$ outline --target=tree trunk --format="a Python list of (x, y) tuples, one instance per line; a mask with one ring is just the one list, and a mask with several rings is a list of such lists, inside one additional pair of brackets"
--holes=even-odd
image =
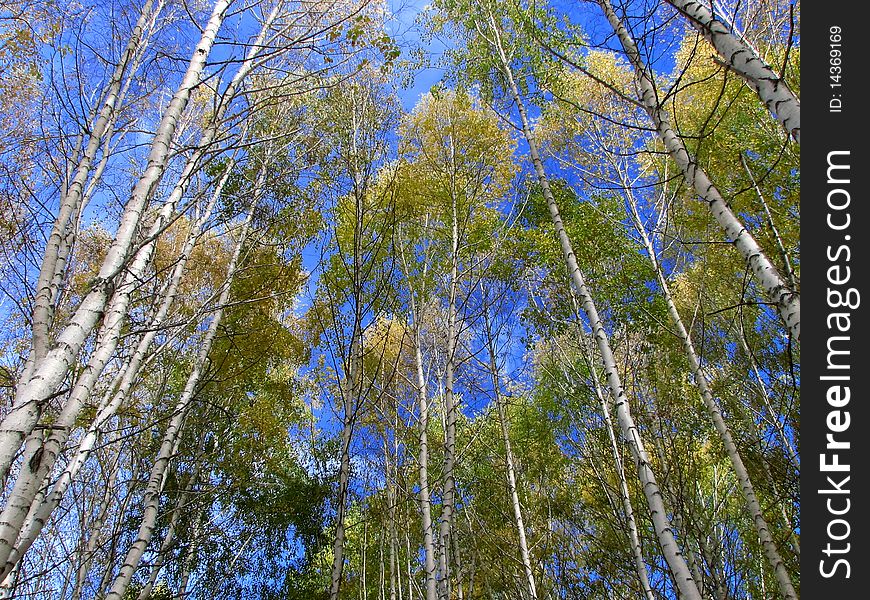
[[(344, 569), (344, 548), (346, 539), (345, 522), (350, 473), (350, 447), (358, 411), (363, 395), (362, 383), (363, 323), (363, 296), (362, 233), (365, 226), (364, 192), (355, 183), (353, 194), (355, 216), (352, 247), (351, 288), (350, 292), (354, 311), (349, 351), (344, 364), (345, 379), (340, 390), (343, 411), (342, 420), (341, 448), (336, 523), (336, 532), (333, 548), (333, 560), (331, 568), (329, 595), (330, 600), (338, 600)], [(356, 164), (352, 168), (355, 182), (357, 178)]]
[(337, 501), (336, 534), (333, 549), (333, 561), (331, 569), (330, 590), (329, 596), (331, 600), (337, 600), (340, 589), (343, 571), (345, 536), (345, 523), (347, 498), (349, 486), (350, 466), (350, 447), (355, 417), (353, 408), (349, 406), (354, 401), (351, 396), (356, 390), (356, 386), (351, 383), (347, 395), (343, 400), (344, 408), (344, 414), (341, 441), (341, 454), (339, 476), (339, 488)]
[[(390, 446), (388, 436), (385, 429), (384, 436), (385, 477), (387, 504), (387, 521), (385, 525), (386, 533), (389, 538), (388, 557), (389, 600), (396, 600), (397, 590), (397, 582), (398, 542), (396, 526), (396, 485), (398, 465), (398, 451), (393, 455), (390, 450)], [(398, 436), (398, 413), (394, 419), (394, 436)]]
[[(176, 297), (177, 290), (200, 232), (211, 214), (231, 173), (235, 161), (230, 161), (215, 189), (208, 204), (191, 231), (171, 274), (168, 287), (146, 333), (140, 340), (134, 353), (125, 366), (116, 390), (109, 389), (110, 402), (101, 404), (98, 408), (96, 417), (81, 441), (74, 457), (55, 482), (51, 492), (37, 507), (29, 526), (19, 533), (16, 528), (22, 516), (17, 514), (14, 521), (5, 518), (9, 507), (19, 507), (17, 511), (23, 511), (24, 504), (32, 501), (33, 482), (40, 481), (50, 473), (61, 448), (67, 439), (93, 385), (93, 380), (86, 386), (77, 385), (73, 394), (55, 423), (48, 441), (29, 453), (25, 450), (25, 461), (30, 464), (35, 453), (39, 452), (40, 460), (37, 472), (27, 479), (25, 472), (20, 474), (0, 521), (0, 533), (13, 540), (14, 546), (7, 554), (0, 554), (0, 558), (6, 562), (2, 572), (7, 572), (25, 554), (42, 530), (50, 515), (62, 500), (69, 485), (86, 461), (98, 439), (102, 427), (112, 417), (128, 395), (139, 373), (153, 340), (161, 329), (165, 319)], [(115, 330), (116, 341), (120, 332)]]
[(701, 361), (695, 349), (693, 341), (683, 322), (671, 295), (668, 283), (657, 257), (656, 251), (644, 227), (630, 191), (626, 186), (626, 198), (635, 227), (640, 235), (658, 279), (662, 295), (666, 303), (669, 316), (683, 345), (695, 383), (702, 398), (705, 408), (724, 447), (738, 481), (743, 497), (745, 509), (753, 523), (769, 563), (775, 574), (783, 597), (796, 600), (797, 595), (787, 570), (763, 514), (747, 469), (710, 388), (709, 381), (701, 365)]
[(172, 596), (173, 600), (183, 600), (189, 597), (187, 589), (194, 562), (197, 549), (201, 536), (203, 520), (206, 516), (206, 508), (203, 507), (196, 518), (194, 518), (191, 539), (181, 559), (182, 565), (180, 571), (178, 587), (178, 592)]
[[(163, 115), (152, 143), (145, 171), (136, 184), (125, 207), (114, 239), (100, 268), (98, 275), (68, 324), (57, 337), (55, 345), (34, 368), (31, 377), (18, 391), (14, 407), (0, 423), (0, 477), (5, 477), (23, 440), (32, 431), (38, 420), (43, 405), (55, 392), (68, 373), (81, 348), (106, 309), (106, 304), (115, 286), (114, 280), (127, 264), (141, 217), (149, 200), (164, 174), (169, 157), (177, 123), (188, 103), (192, 90), (200, 84), (200, 76), (224, 16), (232, 0), (217, 0), (215, 7), (199, 41), (180, 85)], [(0, 538), (0, 546), (9, 543)]]
[(524, 523), (517, 487), (514, 456), (512, 452), (506, 414), (500, 390), (501, 385), (495, 350), (488, 309), (484, 309), (484, 321), (489, 359), (489, 373), (498, 414), (502, 437), (505, 449), (506, 475), (515, 524), (517, 529), (520, 554), (525, 574), (528, 594), (530, 599), (537, 600), (538, 596), (526, 535), (526, 529)]
[(426, 589), (426, 600), (437, 600), (434, 537), (428, 479), (428, 431), (429, 413), (426, 382), (423, 367), (423, 359), (420, 344), (420, 333), (418, 329), (419, 325), (415, 321), (415, 361), (417, 380), (417, 394), (418, 398), (420, 435), (419, 466), (420, 499), (423, 534), (425, 583)]
[(718, 20), (704, 4), (695, 0), (666, 0), (675, 8), (686, 17), (689, 21), (717, 51), (722, 57), (729, 68), (744, 78), (757, 93), (762, 101), (790, 135), (800, 144), (800, 101), (784, 80), (777, 75), (757, 54), (752, 47), (733, 35), (725, 24)]
[[(611, 451), (620, 485), (620, 495), (627, 526), (635, 569), (644, 597), (648, 600), (655, 600), (643, 555), (643, 550), (626, 479), (624, 464), (615, 433), (608, 403), (602, 390), (592, 355), (592, 348), (587, 347), (585, 335), (582, 344), (584, 355), (589, 366), (595, 393), (601, 406), (610, 441)], [(575, 297), (572, 292), (572, 299), (575, 303), (575, 311), (577, 310)], [(582, 328), (578, 322), (578, 329)], [(697, 583), (701, 582), (695, 577)], [(581, 330), (578, 335), (583, 335)]]
[(137, 600), (148, 600), (151, 596), (154, 586), (171, 550), (175, 541), (178, 522), (183, 510), (187, 507), (188, 500), (198, 479), (202, 463), (197, 462), (184, 489), (180, 494), (176, 502), (167, 528), (167, 532), (158, 551), (154, 562), (151, 567), (147, 582), (138, 595)]
[(688, 185), (705, 201), (716, 220), (741, 253), (749, 268), (771, 301), (775, 304), (780, 315), (795, 340), (800, 341), (800, 296), (782, 277), (757, 242), (732, 211), (718, 190), (687, 150), (681, 139), (673, 129), (657, 101), (655, 89), (639, 51), (631, 35), (616, 15), (609, 0), (597, 0), (618, 37), (636, 73), (642, 103), (656, 126), (657, 131), (669, 154), (680, 169)]
[(77, 600), (81, 598), (83, 587), (95, 552), (97, 548), (103, 527), (110, 509), (111, 496), (114, 491), (120, 465), (120, 455), (116, 455), (102, 498), (97, 515), (90, 527), (84, 549), (78, 554), (79, 562), (76, 572), (71, 599)]
[[(418, 295), (421, 303), (423, 295), (410, 288), (409, 300), (414, 352), (415, 381), (414, 385), (419, 414), (419, 436), (420, 444), (418, 457), (420, 490), (419, 496), (423, 534), (425, 593), (426, 600), (437, 600), (438, 596), (436, 573), (436, 554), (434, 540), (434, 530), (432, 518), (432, 508), (428, 478), (428, 464), (429, 450), (428, 441), (429, 409), (426, 377), (423, 366), (421, 308), (418, 304)], [(410, 269), (405, 254), (401, 253), (401, 261), (404, 277), (410, 284)], [(409, 547), (408, 599), (413, 598), (413, 591), (411, 586), (413, 582), (410, 571), (411, 556)], [(424, 279), (428, 269), (428, 256), (421, 261)]]
[(651, 465), (637, 428), (631, 415), (605, 329), (587, 287), (563, 223), (534, 139), (524, 105), (505, 53), (494, 17), (490, 13), (489, 18), (494, 38), (494, 49), (501, 59), (502, 69), (519, 112), (523, 131), (538, 180), (549, 209), (567, 267), (593, 332), (605, 369), (609, 390), (613, 398), (620, 427), (632, 453), (649, 507), (651, 516), (664, 557), (685, 600), (701, 600), (701, 595), (677, 544)]
[[(453, 189), (451, 205), (451, 254), (448, 307), (447, 338), (444, 401), (445, 429), (444, 464), (442, 482), (442, 508), (439, 527), (440, 548), (439, 559), (439, 599), (448, 600), (451, 596), (450, 549), (451, 545), (451, 530), (455, 501), (455, 461), (456, 411), (454, 390), (455, 358), (457, 346), (457, 310), (459, 243), (459, 231), (456, 193)], [(455, 152), (451, 139), (451, 153)]]
[(206, 367), (209, 353), (230, 295), (231, 284), (236, 272), (245, 238), (262, 191), (266, 170), (264, 165), (260, 171), (251, 203), (244, 221), (227, 270), (227, 275), (209, 326), (200, 344), (200, 348), (183, 391), (175, 407), (172, 417), (166, 430), (156, 459), (151, 471), (143, 503), (145, 508), (139, 529), (135, 540), (128, 551), (123, 564), (105, 600), (121, 600), (125, 593), (154, 531), (158, 514), (160, 496), (169, 472), (168, 468), (169, 462), (176, 452), (181, 428), (189, 407), (198, 390), (200, 379)]
[(136, 56), (143, 41), (143, 35), (149, 20), (153, 21), (162, 10), (164, 2), (161, 0), (152, 12), (153, 0), (146, 0), (126, 47), (106, 87), (101, 108), (90, 129), (84, 150), (78, 159), (71, 182), (66, 186), (61, 198), (60, 209), (47, 242), (37, 281), (32, 316), (32, 329), (31, 348), (20, 381), (23, 385), (29, 381), (34, 368), (47, 354), (50, 344), (49, 333), (54, 311), (54, 303), (59, 283), (59, 276), (64, 272), (74, 232), (74, 219), (81, 206), (86, 183), (99, 148), (116, 120), (124, 78), (133, 76), (128, 70), (135, 70)]

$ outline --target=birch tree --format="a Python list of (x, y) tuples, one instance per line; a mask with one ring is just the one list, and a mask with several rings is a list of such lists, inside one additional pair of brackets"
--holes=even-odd
[[(39, 363), (34, 365), (30, 379), (19, 388), (13, 408), (0, 423), (0, 471), (5, 476), (24, 437), (30, 434), (38, 419), (44, 401), (55, 393), (88, 336), (102, 316), (108, 301), (116, 285), (115, 280), (129, 259), (135, 234), (144, 210), (165, 170), (177, 123), (189, 101), (192, 89), (199, 83), (199, 78), (218, 30), (229, 5), (229, 1), (219, 0), (214, 8), (178, 89), (162, 117), (149, 153), (148, 167), (134, 188), (124, 210), (114, 239), (90, 291), (83, 299), (67, 325), (58, 334), (52, 348)], [(6, 546), (12, 543), (8, 540), (1, 540)]]
[(474, 25), (476, 32), (498, 59), (497, 68), (504, 78), (508, 92), (519, 113), (524, 137), (529, 146), (529, 152), (538, 182), (542, 188), (561, 247), (567, 268), (591, 327), (605, 368), (609, 390), (615, 403), (618, 420), (624, 437), (628, 440), (649, 507), (663, 553), (674, 576), (675, 583), (686, 598), (700, 598), (700, 593), (677, 544), (651, 465), (638, 430), (630, 413), (606, 331), (587, 287), (559, 213), (559, 208), (550, 189), (549, 180), (540, 157), (520, 91), (515, 81), (502, 34), (493, 12), (489, 9), (483, 13), (484, 21)]
[(663, 113), (658, 103), (656, 88), (634, 40), (607, 0), (601, 0), (599, 4), (618, 38), (635, 71), (640, 99), (651, 118), (668, 152), (683, 174), (687, 182), (707, 204), (714, 217), (733, 242), (770, 299), (775, 305), (782, 319), (795, 339), (800, 340), (800, 299), (798, 294), (780, 274), (750, 233), (733, 213), (713, 183), (691, 156)]
[(667, 0), (671, 5), (683, 15), (713, 46), (729, 67), (745, 79), (755, 90), (764, 104), (795, 141), (800, 142), (800, 101), (781, 75), (777, 74), (757, 53), (753, 47), (744, 40), (739, 38), (702, 3), (691, 0)]

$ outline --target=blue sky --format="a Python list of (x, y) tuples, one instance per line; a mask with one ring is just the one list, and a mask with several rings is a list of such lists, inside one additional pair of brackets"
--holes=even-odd
[(438, 62), (447, 47), (442, 40), (436, 39), (428, 42), (423, 39), (423, 27), (415, 21), (430, 2), (426, 0), (388, 0), (389, 6), (394, 16), (387, 25), (387, 32), (396, 38), (403, 49), (403, 59), (410, 58), (409, 53), (414, 47), (422, 47), (425, 51), (430, 60), (430, 66), (417, 70), (414, 75), (413, 85), (399, 90), (399, 96), (402, 101), (404, 109), (409, 111), (414, 107), (421, 96), (430, 90), (432, 86), (442, 79), (445, 73), (443, 68), (438, 67)]

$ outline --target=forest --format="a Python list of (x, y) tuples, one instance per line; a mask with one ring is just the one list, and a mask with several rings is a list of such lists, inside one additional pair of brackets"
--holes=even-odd
[(3, 0), (0, 17), (0, 598), (140, 600), (574, 600), (798, 600), (800, 592), (800, 4), (777, 0)]

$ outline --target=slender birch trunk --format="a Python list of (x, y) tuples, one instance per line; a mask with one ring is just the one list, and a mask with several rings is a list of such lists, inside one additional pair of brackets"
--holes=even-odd
[(254, 196), (243, 223), (227, 271), (227, 275), (217, 302), (216, 308), (202, 341), (192, 369), (166, 430), (155, 462), (152, 467), (143, 501), (144, 507), (143, 516), (135, 540), (129, 549), (119, 572), (105, 600), (121, 600), (125, 593), (154, 532), (157, 520), (160, 496), (169, 473), (168, 464), (177, 451), (181, 428), (191, 403), (198, 390), (200, 379), (207, 365), (209, 354), (230, 295), (231, 284), (236, 273), (245, 239), (265, 182), (265, 165), (260, 170), (255, 187)]
[[(386, 429), (384, 433), (385, 479), (386, 494), (388, 507), (386, 518), (388, 523), (385, 523), (386, 533), (389, 537), (388, 560), (389, 600), (396, 600), (397, 590), (397, 557), (398, 543), (396, 524), (396, 488), (398, 464), (398, 452), (392, 454)], [(397, 436), (398, 427), (398, 414), (395, 415), (393, 428), (394, 436)]]
[(637, 47), (630, 33), (617, 16), (609, 0), (597, 0), (621, 44), (635, 71), (640, 92), (641, 101), (656, 127), (657, 132), (670, 156), (680, 169), (687, 183), (707, 204), (715, 219), (738, 249), (754, 276), (776, 308), (795, 340), (800, 341), (800, 296), (780, 274), (753, 237), (732, 211), (716, 187), (688, 151), (681, 139), (674, 130), (657, 101), (655, 88)]
[[(455, 358), (457, 346), (457, 310), (459, 243), (459, 232), (456, 190), (451, 189), (451, 255), (448, 306), (447, 338), (444, 399), (445, 431), (444, 462), (442, 482), (442, 508), (439, 527), (440, 550), (439, 557), (439, 599), (448, 600), (451, 596), (450, 549), (451, 530), (455, 501), (455, 461), (456, 411), (454, 390)], [(451, 138), (451, 155), (456, 152)]]
[(491, 42), (501, 61), (502, 69), (520, 116), (524, 136), (529, 146), (529, 153), (555, 228), (569, 273), (593, 332), (605, 370), (609, 390), (613, 399), (621, 429), (632, 453), (649, 507), (651, 516), (664, 557), (674, 577), (676, 585), (685, 600), (701, 600), (701, 595), (677, 543), (661, 494), (639, 432), (630, 411), (606, 331), (587, 287), (560, 215), (558, 206), (549, 186), (549, 180), (544, 169), (521, 95), (514, 79), (494, 17), (490, 12), (489, 19), (493, 37)]
[(37, 280), (32, 317), (32, 330), (31, 347), (21, 379), (22, 384), (29, 382), (34, 368), (48, 353), (50, 344), (49, 331), (53, 317), (55, 298), (59, 284), (59, 276), (65, 269), (73, 232), (73, 221), (82, 204), (82, 196), (97, 153), (107, 134), (112, 128), (116, 119), (124, 80), (132, 76), (140, 46), (144, 43), (145, 34), (149, 21), (154, 21), (162, 10), (164, 2), (160, 0), (155, 9), (153, 0), (146, 0), (126, 47), (106, 86), (101, 108), (89, 131), (84, 151), (77, 157), (77, 163), (70, 183), (65, 186), (60, 203), (60, 209), (47, 242)]
[[(57, 336), (55, 345), (35, 367), (29, 380), (18, 390), (14, 407), (0, 424), (0, 476), (6, 477), (23, 439), (32, 431), (38, 420), (42, 405), (53, 396), (70, 369), (83, 344), (105, 313), (106, 305), (116, 285), (114, 281), (126, 265), (133, 249), (133, 242), (144, 210), (166, 169), (177, 124), (187, 105), (192, 91), (200, 82), (200, 76), (224, 16), (232, 0), (217, 0), (210, 18), (197, 45), (181, 83), (162, 117), (151, 146), (145, 171), (136, 184), (125, 207), (114, 239), (91, 287), (67, 325)], [(8, 542), (0, 538), (0, 546)]]
[(699, 536), (698, 545), (701, 553), (705, 561), (709, 566), (710, 575), (716, 600), (727, 600), (728, 596), (727, 582), (723, 573), (720, 556), (722, 552), (717, 552), (717, 548), (711, 548), (706, 535)]
[(198, 480), (202, 464), (201, 460), (195, 466), (188, 479), (187, 484), (177, 500), (168, 525), (166, 534), (157, 553), (157, 557), (151, 567), (148, 579), (138, 595), (137, 600), (148, 600), (151, 596), (154, 586), (161, 571), (166, 562), (168, 554), (175, 542), (176, 530), (182, 512), (187, 506), (191, 494)]
[(428, 434), (429, 412), (427, 393), (427, 387), (424, 373), (419, 326), (415, 321), (414, 337), (415, 341), (415, 363), (417, 383), (416, 392), (418, 397), (420, 437), (420, 447), (418, 460), (419, 468), (420, 497), (424, 552), (424, 564), (426, 591), (426, 600), (437, 600), (435, 553), (434, 540), (434, 529), (431, 512), (432, 509), (428, 479)]
[(676, 9), (697, 29), (722, 57), (729, 68), (744, 78), (757, 93), (762, 101), (790, 135), (800, 144), (800, 101), (784, 80), (759, 56), (751, 46), (732, 34), (728, 26), (716, 18), (712, 12), (701, 2), (694, 0), (666, 0)]
[(341, 441), (341, 454), (339, 476), (339, 489), (337, 501), (336, 534), (333, 549), (333, 560), (331, 570), (330, 589), (329, 596), (331, 600), (337, 600), (340, 589), (344, 563), (345, 527), (346, 510), (350, 471), (350, 447), (355, 419), (353, 413), (355, 409), (349, 405), (355, 401), (351, 399), (352, 393), (356, 391), (356, 385), (350, 383), (348, 392), (343, 400), (344, 414)]
[[(48, 476), (92, 388), (94, 380), (85, 385), (79, 383), (55, 423), (45, 444), (30, 452), (25, 448), (25, 460), (30, 466), (38, 451), (39, 466), (30, 478), (24, 473), (20, 473), (0, 520), (0, 534), (13, 540), (14, 546), (7, 553), (0, 553), (0, 559), (6, 563), (0, 573), (6, 572), (16, 564), (36, 539), (52, 512), (62, 500), (69, 485), (90, 454), (104, 425), (128, 396), (135, 382), (152, 343), (157, 334), (163, 327), (164, 321), (174, 301), (189, 258), (201, 231), (213, 211), (235, 163), (231, 160), (214, 190), (209, 202), (193, 226), (171, 274), (168, 287), (147, 331), (140, 340), (133, 354), (123, 369), (119, 384), (109, 388), (110, 401), (101, 403), (94, 421), (79, 444), (78, 451), (55, 483), (50, 494), (38, 506), (33, 504), (34, 484)], [(29, 526), (19, 533), (24, 506), (30, 501), (32, 513)], [(123, 317), (124, 309), (117, 309), (112, 313)], [(114, 336), (119, 335), (120, 324), (115, 323)], [(151, 229), (163, 226), (158, 221)]]
[(90, 527), (84, 549), (79, 554), (79, 563), (76, 570), (71, 599), (76, 600), (81, 598), (82, 590), (101, 536), (110, 508), (111, 501), (120, 468), (120, 454), (115, 457), (100, 504), (97, 515)]
[[(102, 563), (103, 571), (100, 581), (94, 591), (93, 597), (101, 597), (111, 581), (114, 570), (115, 561), (118, 550), (118, 543), (121, 536), (122, 529), (125, 524), (125, 515), (130, 504), (134, 497), (132, 486), (128, 484), (124, 498), (119, 507), (109, 513), (114, 516), (114, 520), (109, 538), (109, 542), (105, 558)], [(130, 474), (135, 467), (135, 459), (131, 457), (130, 464)]]
[(200, 539), (203, 525), (203, 521), (207, 516), (205, 507), (203, 507), (194, 521), (192, 530), (191, 541), (181, 559), (182, 563), (178, 586), (178, 592), (173, 596), (173, 600), (183, 600), (189, 597), (187, 588), (189, 583), (190, 576), (193, 570), (194, 562)]
[[(425, 600), (437, 600), (438, 596), (436, 573), (436, 556), (432, 515), (432, 508), (428, 478), (428, 467), (429, 451), (428, 440), (429, 410), (427, 386), (423, 363), (422, 340), (421, 308), (415, 298), (415, 291), (410, 288), (410, 314), (412, 321), (412, 337), (414, 346), (415, 386), (419, 415), (419, 435), (420, 445), (418, 457), (419, 473), (421, 521), (423, 533), (425, 591)], [(402, 255), (403, 276), (410, 286), (410, 269), (404, 253)], [(410, 573), (410, 548), (408, 548), (409, 572), (408, 576), (409, 582), (408, 599), (413, 598), (411, 586), (413, 580)], [(428, 256), (422, 262), (424, 279), (428, 268)]]
[[(679, 531), (684, 531), (687, 560), (690, 570), (694, 576), (700, 590), (704, 590), (709, 587), (706, 582), (706, 576), (701, 567), (703, 562), (695, 548), (696, 545), (695, 540), (684, 527), (683, 519), (680, 511), (674, 511), (674, 522)], [(659, 443), (656, 443), (656, 448), (661, 460), (662, 456), (662, 450)], [(660, 439), (657, 436), (656, 441)], [(714, 595), (717, 590), (714, 589)]]
[(463, 582), (463, 565), (461, 556), (458, 536), (454, 534), (451, 537), (453, 546), (452, 550), (456, 567), (455, 573), (456, 583), (455, 587), (457, 600), (464, 600), (465, 596)]
[[(643, 550), (628, 487), (623, 459), (615, 433), (609, 406), (602, 389), (592, 354), (592, 349), (586, 343), (586, 339), (581, 329), (579, 335), (583, 336), (582, 347), (585, 358), (589, 366), (594, 390), (599, 402), (607, 429), (611, 448), (611, 452), (620, 484), (620, 496), (623, 510), (628, 530), (629, 540), (632, 550), (636, 575), (646, 600), (655, 600), (646, 565), (643, 555)], [(575, 296), (572, 291), (571, 297), (579, 318), (579, 313)], [(697, 574), (693, 572), (696, 582), (700, 583)], [(578, 320), (578, 329), (582, 328)]]
[[(345, 523), (350, 473), (350, 448), (358, 410), (362, 399), (362, 368), (363, 298), (362, 233), (364, 226), (364, 201), (362, 188), (356, 185), (357, 173), (357, 165), (353, 164), (355, 215), (352, 248), (351, 292), (354, 311), (350, 346), (345, 365), (345, 380), (342, 386), (341, 397), (343, 409), (336, 524), (336, 532), (333, 547), (333, 560), (331, 568), (329, 594), (330, 600), (338, 600), (344, 570), (344, 549), (346, 538)], [(356, 143), (357, 127), (354, 113), (354, 135), (353, 160), (357, 151)]]
[(526, 530), (519, 498), (515, 470), (515, 462), (511, 447), (510, 438), (505, 409), (500, 389), (501, 382), (497, 363), (492, 330), (488, 310), (483, 313), (489, 363), (489, 374), (493, 389), (495, 403), (497, 408), (503, 443), (505, 448), (506, 476), (514, 517), (515, 525), (517, 529), (520, 554), (524, 570), (528, 594), (531, 599), (537, 600), (538, 596), (526, 534)]
[(656, 251), (646, 231), (636, 207), (634, 199), (629, 188), (625, 186), (627, 203), (631, 217), (644, 245), (656, 274), (669, 315), (689, 361), (689, 365), (706, 410), (724, 447), (738, 481), (743, 497), (745, 509), (754, 526), (770, 566), (774, 572), (783, 597), (792, 600), (798, 597), (784, 562), (762, 511), (749, 475), (729, 428), (711, 391), (708, 378), (702, 367), (700, 358), (696, 350), (691, 336), (684, 324), (670, 292), (669, 286), (657, 257)]
[(408, 596), (408, 600), (414, 599), (413, 589), (415, 584), (412, 571), (412, 558), (410, 542), (410, 537), (407, 529), (405, 532), (405, 543), (407, 560), (406, 563), (406, 571), (408, 587), (407, 592)]
[[(32, 476), (22, 471), (0, 518), (0, 564), (6, 561), (20, 529), (27, 505), (32, 503), (37, 484), (53, 467), (58, 454), (102, 371), (117, 346), (132, 292), (153, 256), (156, 239), (174, 213), (204, 155), (212, 150), (211, 146), (218, 133), (228, 106), (253, 68), (266, 36), (277, 15), (280, 4), (275, 4), (234, 77), (222, 95), (221, 100), (197, 148), (187, 160), (178, 182), (149, 230), (146, 244), (139, 249), (128, 269), (123, 282), (112, 296), (101, 331), (102, 341), (91, 356), (85, 373), (76, 384), (53, 428), (49, 443), (43, 444), (37, 439), (30, 439), (26, 445), (23, 462), (30, 464)], [(33, 457), (38, 455), (40, 459), (35, 470)], [(149, 345), (154, 336), (146, 336)], [(219, 187), (227, 181), (225, 175)], [(11, 568), (9, 563), (4, 569)]]
[(361, 552), (361, 563), (360, 596), (361, 600), (365, 600), (367, 593), (367, 560), (368, 538), (368, 526), (369, 522), (367, 518), (363, 523), (363, 532)]

